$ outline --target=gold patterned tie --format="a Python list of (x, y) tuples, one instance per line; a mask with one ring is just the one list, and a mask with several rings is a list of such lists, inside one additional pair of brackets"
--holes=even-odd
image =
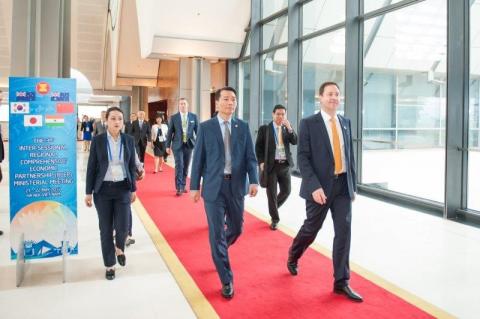
[(182, 114), (182, 139), (183, 143), (186, 143), (187, 141), (186, 126), (187, 128), (187, 116)]
[(335, 119), (333, 117), (331, 120), (330, 118), (331, 125), (333, 144), (333, 150), (335, 169), (335, 174), (339, 174), (342, 170), (341, 150), (339, 134), (338, 133)]
[(277, 126), (277, 132), (278, 144), (279, 146), (283, 146), (283, 144), (284, 146), (282, 133), (281, 126)]

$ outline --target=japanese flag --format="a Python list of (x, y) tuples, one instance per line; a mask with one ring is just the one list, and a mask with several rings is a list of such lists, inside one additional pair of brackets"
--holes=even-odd
[(43, 120), (41, 115), (24, 115), (24, 126), (26, 127), (30, 126), (31, 127), (39, 127), (43, 126)]

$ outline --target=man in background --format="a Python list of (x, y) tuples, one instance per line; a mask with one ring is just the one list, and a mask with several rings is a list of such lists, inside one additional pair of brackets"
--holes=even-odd
[(134, 137), (140, 162), (144, 163), (146, 149), (149, 141), (151, 140), (151, 128), (149, 123), (145, 119), (145, 111), (138, 111), (137, 114), (138, 119), (132, 122), (132, 128), (131, 133)]
[(198, 120), (196, 115), (188, 111), (188, 103), (185, 98), (180, 98), (178, 106), (179, 111), (171, 117), (168, 125), (169, 129), (167, 135), (166, 150), (169, 155), (173, 151), (175, 162), (175, 179), (176, 195), (179, 196), (187, 192), (186, 187), (186, 180), (192, 152), (195, 145), (198, 127)]

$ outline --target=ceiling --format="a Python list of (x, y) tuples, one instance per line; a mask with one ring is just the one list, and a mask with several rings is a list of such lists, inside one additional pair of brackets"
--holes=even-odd
[[(178, 82), (171, 77), (173, 73), (167, 61), (176, 60), (182, 57), (199, 56), (214, 60), (238, 57), (245, 37), (245, 29), (248, 25), (250, 17), (250, 2), (243, 0), (213, 0), (205, 1), (183, 0), (172, 1), (160, 0), (111, 0), (111, 15), (108, 14), (108, 0), (72, 0), (71, 25), (71, 67), (79, 71), (89, 80), (94, 93), (99, 94), (128, 95), (132, 86), (170, 86)], [(8, 87), (8, 78), (10, 71), (10, 62), (12, 13), (12, 4), (14, 0), (0, 0), (0, 88)], [(168, 70), (168, 75), (161, 74), (164, 70)]]

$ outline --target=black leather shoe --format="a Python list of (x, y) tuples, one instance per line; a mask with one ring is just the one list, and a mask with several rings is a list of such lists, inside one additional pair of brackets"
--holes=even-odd
[(224, 284), (222, 287), (221, 293), (224, 298), (228, 299), (232, 299), (234, 295), (233, 283), (227, 283), (229, 284)]
[(182, 194), (181, 190), (177, 190), (176, 192), (176, 196), (181, 196)]
[(273, 222), (273, 220), (270, 226), (270, 229), (273, 230), (277, 230), (278, 226), (278, 222)]
[(347, 285), (348, 286), (340, 287), (334, 287), (334, 293), (338, 294), (342, 294), (346, 296), (348, 298), (356, 302), (363, 302), (363, 298), (357, 293), (353, 290)]
[(135, 242), (136, 242), (134, 238), (128, 238), (126, 241), (125, 245), (127, 246), (125, 247), (129, 247), (131, 245), (135, 244)]
[(298, 273), (298, 266), (297, 262), (289, 261), (287, 261), (287, 266), (288, 270), (292, 276), (296, 276)]
[(188, 193), (188, 190), (187, 189), (183, 189), (183, 193)]
[(3, 231), (0, 230), (0, 235), (3, 235)]
[(105, 276), (107, 280), (113, 280), (115, 277), (115, 270), (113, 269), (107, 269), (106, 272)]
[(121, 254), (123, 255), (118, 255), (117, 258), (118, 263), (123, 267), (126, 265), (126, 258), (125, 254)]

